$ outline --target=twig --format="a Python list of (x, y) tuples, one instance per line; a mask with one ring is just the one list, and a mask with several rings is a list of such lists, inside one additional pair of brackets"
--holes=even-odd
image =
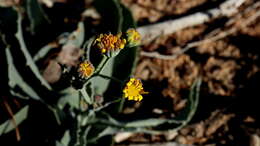
[(16, 121), (14, 117), (14, 115), (10, 106), (9, 105), (6, 100), (3, 100), (3, 103), (7, 111), (11, 118), (11, 120), (15, 128), (16, 136), (17, 141), (20, 141), (21, 139), (21, 138), (18, 126), (16, 123)]
[(229, 16), (234, 14), (238, 11), (237, 9), (247, 0), (228, 0), (224, 2), (217, 8), (212, 9), (202, 12), (198, 12), (176, 20), (171, 20), (155, 24), (140, 27), (137, 29), (140, 33), (142, 37), (142, 43), (144, 44), (148, 43), (152, 41), (156, 38), (162, 35), (172, 34), (173, 33), (182, 29), (200, 24), (207, 22), (211, 21), (210, 20), (218, 18), (222, 16)]
[(195, 41), (197, 42), (190, 43), (185, 47), (181, 49), (181, 50), (177, 52), (173, 55), (164, 55), (160, 54), (157, 52), (149, 52), (141, 51), (140, 55), (142, 56), (154, 58), (165, 60), (173, 60), (175, 59), (180, 55), (184, 53), (189, 50), (189, 49), (197, 46), (203, 43), (201, 42), (203, 41)]
[[(143, 56), (149, 57), (156, 58), (164, 60), (171, 60), (175, 59), (180, 55), (186, 52), (190, 49), (198, 46), (205, 43), (213, 42), (226, 37), (236, 32), (238, 28), (234, 27), (226, 31), (224, 31), (214, 36), (198, 41), (193, 42), (186, 45), (186, 46), (176, 53), (172, 55), (164, 55), (160, 54), (157, 52), (148, 52), (142, 51), (141, 54)], [(243, 28), (247, 26), (260, 16), (260, 11), (257, 11), (257, 12), (248, 18), (244, 23), (240, 25), (240, 28)], [(257, 3), (250, 8), (258, 8), (255, 6), (259, 6), (259, 3)], [(214, 33), (220, 30), (215, 30)], [(246, 9), (248, 10), (250, 9)], [(247, 12), (249, 11), (245, 11)]]
[(246, 8), (243, 13), (241, 13), (237, 14), (234, 18), (230, 19), (226, 24), (226, 26), (230, 26), (231, 24), (235, 23), (236, 20), (241, 18), (244, 14), (248, 13), (253, 10), (258, 8), (259, 6), (260, 8), (260, 1), (259, 1), (257, 2), (256, 2), (252, 5)]

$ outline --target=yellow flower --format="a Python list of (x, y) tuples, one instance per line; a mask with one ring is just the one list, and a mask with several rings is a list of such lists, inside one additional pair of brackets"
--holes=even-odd
[(126, 39), (120, 39), (122, 35), (122, 33), (118, 33), (116, 37), (118, 38), (118, 40), (115, 44), (115, 48), (123, 49), (124, 48), (126, 43)]
[(127, 97), (129, 101), (130, 100), (141, 101), (143, 98), (142, 94), (148, 94), (148, 92), (145, 92), (143, 88), (143, 86), (140, 80), (133, 78), (131, 78), (129, 82), (128, 80), (128, 82), (123, 90), (124, 96), (126, 99)]
[(140, 45), (141, 43), (141, 37), (139, 32), (132, 28), (130, 29), (128, 29), (126, 33), (127, 39), (127, 41), (131, 47)]
[(93, 74), (94, 70), (94, 66), (88, 61), (83, 61), (85, 62), (80, 63), (78, 69), (79, 74), (80, 72), (80, 76), (84, 78), (89, 77)]
[(96, 44), (99, 49), (100, 49), (101, 53), (106, 54), (112, 52), (117, 51), (124, 48), (126, 43), (126, 40), (125, 39), (121, 39), (121, 33), (120, 33), (116, 35), (110, 34), (100, 34), (95, 41), (94, 44)]

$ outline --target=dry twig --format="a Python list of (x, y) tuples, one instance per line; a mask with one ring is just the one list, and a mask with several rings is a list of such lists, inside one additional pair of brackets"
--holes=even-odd
[[(232, 27), (232, 28), (226, 31), (223, 31), (219, 33), (220, 30), (221, 29), (217, 29), (213, 31), (208, 35), (211, 37), (206, 37), (205, 39), (198, 41), (193, 42), (188, 44), (179, 51), (176, 53), (172, 55), (164, 55), (160, 54), (157, 52), (148, 52), (142, 51), (141, 54), (143, 56), (156, 58), (164, 60), (172, 60), (179, 56), (180, 55), (186, 52), (190, 49), (198, 46), (202, 44), (207, 43), (213, 42), (226, 37), (236, 32), (238, 28), (236, 27)], [(260, 11), (256, 11), (256, 13), (249, 17), (248, 17), (246, 21), (240, 25), (240, 29), (245, 27), (249, 25), (260, 16)], [(248, 12), (253, 9), (255, 9), (260, 6), (260, 2), (258, 2), (246, 9), (244, 13), (237, 16), (239, 18), (244, 14)], [(232, 22), (234, 22), (234, 19), (231, 20), (233, 21), (230, 21), (226, 24), (230, 24)], [(215, 36), (211, 34), (216, 34)]]
[(149, 43), (159, 36), (164, 35), (171, 34), (182, 29), (200, 24), (202, 24), (211, 20), (224, 16), (230, 16), (234, 14), (238, 11), (239, 6), (240, 6), (247, 0), (228, 0), (224, 2), (217, 8), (211, 9), (207, 11), (203, 12), (198, 12), (176, 20), (171, 20), (159, 23), (146, 26), (139, 27), (138, 30), (142, 36), (142, 40), (143, 44)]

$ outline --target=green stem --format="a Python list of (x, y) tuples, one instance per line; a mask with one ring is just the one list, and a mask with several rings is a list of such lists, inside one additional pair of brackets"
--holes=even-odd
[(121, 84), (122, 84), (124, 83), (120, 80), (114, 77), (107, 76), (107, 75), (100, 74), (96, 75), (99, 76), (105, 79), (112, 80), (117, 82)]
[[(114, 77), (107, 76), (102, 74), (98, 74), (97, 76), (99, 76), (105, 79), (110, 79), (119, 83), (122, 85), (124, 84), (124, 82)], [(122, 112), (124, 106), (125, 100), (123, 97), (121, 101), (120, 102), (120, 103), (118, 107), (118, 111), (119, 113)]]
[(58, 125), (61, 125), (61, 120), (59, 115), (57, 109), (54, 108), (56, 107), (53, 107), (47, 104), (47, 108), (51, 110), (53, 113), (55, 118)]
[(119, 105), (118, 107), (118, 111), (120, 114), (123, 110), (124, 105), (125, 101), (125, 98), (121, 98), (123, 99), (121, 100)]
[(102, 70), (107, 62), (108, 62), (109, 58), (110, 57), (104, 56), (103, 57), (101, 61), (95, 70), (95, 71), (92, 76), (88, 78), (83, 86), (84, 87), (87, 83), (88, 85), (89, 80), (99, 75), (99, 74)]
[(107, 62), (108, 62), (109, 58), (105, 56), (104, 56), (101, 61), (99, 65), (97, 67), (94, 74), (95, 75), (99, 74), (102, 70)]

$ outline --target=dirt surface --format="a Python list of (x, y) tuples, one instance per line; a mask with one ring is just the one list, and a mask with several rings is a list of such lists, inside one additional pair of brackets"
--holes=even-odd
[[(260, 7), (251, 10), (247, 7), (257, 2), (249, 0), (244, 5), (240, 7), (240, 12), (229, 18), (223, 18), (182, 30), (167, 36), (161, 36), (151, 43), (141, 47), (144, 52), (157, 52), (163, 55), (173, 55), (180, 50), (183, 46), (195, 41), (209, 39), (209, 40), (214, 36), (225, 34), (232, 29), (235, 31), (218, 39), (201, 44), (180, 55), (176, 59), (170, 60), (164, 60), (153, 57), (147, 57), (141, 56), (136, 69), (135, 76), (151, 84), (154, 84), (149, 86), (159, 87), (156, 92), (160, 92), (161, 100), (168, 101), (173, 101), (168, 105), (173, 113), (177, 113), (186, 106), (185, 92), (189, 90), (194, 80), (201, 76), (203, 80), (199, 108), (191, 123), (177, 133), (170, 133), (167, 135), (152, 136), (143, 134), (133, 135), (128, 139), (121, 143), (147, 143), (167, 141), (176, 141), (183, 144), (214, 145), (250, 145), (254, 146), (259, 145), (259, 115), (257, 111), (258, 107), (256, 102), (259, 95), (257, 87), (259, 84), (259, 66), (260, 18), (255, 18), (249, 25), (245, 26), (240, 25), (248, 21), (249, 17), (260, 11)], [(159, 22), (171, 18), (177, 18), (188, 14), (195, 11), (196, 12), (207, 6), (210, 8), (218, 5), (212, 1), (198, 0), (186, 0), (180, 1), (172, 0), (123, 0), (123, 3), (132, 10), (134, 18), (138, 21), (139, 24)], [(167, 112), (167, 108), (151, 109), (151, 112)], [(139, 109), (139, 106), (134, 107)]]

